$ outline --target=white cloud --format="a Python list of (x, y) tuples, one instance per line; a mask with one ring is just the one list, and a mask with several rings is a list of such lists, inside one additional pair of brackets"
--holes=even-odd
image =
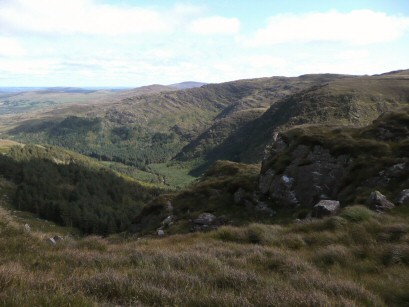
[(0, 37), (0, 56), (3, 56), (18, 57), (26, 55), (27, 53), (26, 49), (16, 40), (11, 38), (5, 37)]
[(178, 3), (174, 6), (173, 11), (177, 16), (192, 15), (196, 15), (201, 13), (206, 9), (202, 6), (198, 6), (189, 4), (185, 4)]
[(54, 60), (43, 60), (45, 59), (37, 60), (26, 60), (0, 60), (0, 73), (6, 73), (12, 75), (29, 75), (33, 76), (44, 75), (48, 75), (57, 68), (58, 62)]
[(361, 45), (393, 41), (402, 36), (404, 32), (409, 29), (409, 17), (391, 16), (381, 12), (376, 12), (369, 10), (355, 10), (348, 13), (342, 13), (335, 11), (330, 11), (325, 13), (289, 14), (282, 14), (271, 17), (268, 21), (267, 27), (258, 30), (251, 39), (247, 40), (246, 44), (252, 46), (264, 46), (289, 43), (328, 42), (338, 42)]
[(193, 21), (190, 25), (189, 30), (194, 33), (207, 35), (210, 34), (234, 34), (238, 32), (240, 28), (240, 21), (236, 18), (228, 18), (217, 16), (212, 17), (200, 18)]
[(17, 32), (42, 33), (51, 34), (55, 33), (60, 34), (91, 34), (115, 35), (147, 32), (167, 32), (171, 27), (168, 19), (159, 12), (151, 9), (137, 7), (102, 4), (94, 0), (21, 0), (7, 0), (4, 2), (0, 3), (0, 27), (2, 31)]
[(369, 54), (368, 50), (347, 50), (338, 53), (335, 55), (335, 59), (340, 60), (353, 60), (364, 59), (368, 58)]
[(259, 69), (264, 68), (270, 68), (283, 67), (287, 65), (287, 61), (284, 59), (279, 57), (275, 57), (270, 55), (254, 55), (256, 56), (251, 56), (243, 58), (243, 62), (250, 64), (253, 68)]

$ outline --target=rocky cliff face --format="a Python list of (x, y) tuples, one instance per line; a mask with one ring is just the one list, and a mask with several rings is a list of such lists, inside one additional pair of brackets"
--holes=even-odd
[(274, 137), (274, 142), (268, 149), (268, 153), (263, 161), (258, 187), (262, 196), (278, 207), (306, 207), (311, 208), (321, 200), (330, 199), (340, 200), (342, 206), (358, 203), (363, 203), (373, 190), (379, 190), (396, 200), (409, 185), (409, 153), (408, 149), (409, 135), (409, 114), (408, 110), (401, 112), (391, 113), (383, 116), (367, 127), (363, 128), (351, 128), (316, 126), (300, 127)]
[[(333, 156), (328, 149), (318, 145), (311, 147), (301, 144), (291, 150), (291, 162), (287, 165), (282, 173), (276, 173), (273, 168), (268, 168), (265, 172), (260, 175), (259, 184), (260, 192), (269, 196), (272, 200), (284, 205), (297, 206), (297, 205), (312, 206), (322, 199), (330, 199), (334, 197), (339, 185), (339, 179), (346, 175), (350, 159), (348, 155)], [(290, 146), (280, 139), (279, 143), (282, 148), (280, 153), (276, 152), (275, 154), (283, 154)]]

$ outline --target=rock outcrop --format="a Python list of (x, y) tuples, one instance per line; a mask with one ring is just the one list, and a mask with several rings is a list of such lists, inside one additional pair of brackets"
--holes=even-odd
[(175, 220), (175, 216), (171, 215), (168, 216), (162, 221), (162, 225), (166, 227), (172, 226)]
[(378, 191), (373, 191), (370, 195), (367, 201), (367, 204), (369, 208), (375, 211), (379, 212), (383, 212), (394, 208), (396, 206), (388, 200), (385, 195), (384, 195)]
[(321, 218), (325, 216), (329, 216), (334, 215), (340, 210), (340, 203), (339, 201), (331, 200), (321, 200), (320, 202), (313, 207), (312, 213), (312, 217)]
[[(396, 204), (409, 203), (409, 158), (408, 154), (409, 124), (409, 107), (396, 112), (390, 112), (382, 115), (370, 125), (360, 128), (353, 128), (342, 126), (305, 125), (282, 132), (274, 137), (275, 142), (266, 149), (267, 153), (263, 161), (258, 183), (258, 190), (261, 195), (261, 200), (271, 204), (276, 208), (284, 207), (289, 208), (302, 207), (306, 209), (310, 209), (321, 200), (335, 199), (339, 201), (345, 206), (357, 204), (364, 204), (368, 197), (368, 191), (382, 190), (391, 195), (397, 196)], [(390, 210), (394, 205), (376, 192), (368, 203), (373, 210), (380, 211)]]
[[(285, 206), (291, 206), (295, 207), (299, 205), (312, 207), (318, 201), (322, 199), (327, 199), (333, 196), (338, 187), (341, 178), (346, 174), (350, 158), (346, 155), (333, 156), (329, 150), (317, 145), (310, 147), (306, 145), (300, 144), (290, 151), (289, 147), (279, 135), (272, 149), (273, 155), (263, 162), (263, 170), (259, 179), (259, 191), (263, 194), (267, 196), (273, 201)], [(291, 162), (287, 165), (282, 173), (276, 173), (274, 169), (268, 167), (269, 161), (275, 155), (279, 155), (283, 156), (288, 155)]]
[(259, 193), (247, 191), (243, 188), (239, 188), (233, 195), (234, 202), (236, 205), (240, 205), (244, 207), (247, 211), (252, 212), (266, 216), (271, 217), (277, 213), (272, 209), (270, 208), (269, 204), (259, 200), (260, 196)]

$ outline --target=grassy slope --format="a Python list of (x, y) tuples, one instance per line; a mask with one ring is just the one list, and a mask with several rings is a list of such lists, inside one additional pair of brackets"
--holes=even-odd
[(358, 77), (344, 78), (329, 82), (322, 86), (314, 87), (291, 96), (275, 104), (259, 118), (249, 123), (242, 128), (238, 130), (212, 151), (208, 153), (208, 159), (228, 159), (235, 158), (235, 161), (250, 162), (261, 161), (265, 146), (271, 143), (274, 132), (281, 131), (294, 126), (304, 124), (324, 124), (358, 126), (366, 125), (370, 123), (385, 111), (397, 109), (409, 104), (409, 83), (406, 79), (393, 75), (388, 77)]
[(54, 247), (46, 243), (44, 239), (55, 234), (36, 231), (26, 233), (22, 225), (5, 209), (0, 209), (0, 305), (7, 306), (87, 306), (114, 305), (243, 306), (255, 305), (296, 306), (403, 306), (409, 301), (409, 243), (408, 212), (395, 212), (391, 215), (375, 215), (362, 207), (353, 207), (341, 213), (341, 217), (334, 217), (306, 224), (297, 224), (268, 226), (253, 224), (243, 228), (223, 227), (216, 231), (204, 234), (177, 235), (160, 239), (140, 239), (112, 236), (104, 239), (94, 236), (77, 239), (68, 236)]
[[(309, 75), (293, 78), (278, 77), (236, 81), (233, 84), (244, 84), (250, 89), (242, 97), (226, 108), (221, 112), (212, 125), (186, 146), (182, 150), (175, 159), (184, 160), (201, 157), (206, 157), (211, 165), (216, 159), (213, 155), (214, 149), (223, 144), (227, 140), (241, 131), (246, 129), (247, 126), (257, 119), (272, 105), (283, 99), (308, 88), (329, 82), (333, 80), (345, 78), (347, 76), (339, 75), (324, 74), (320, 75)], [(222, 154), (216, 158), (218, 159), (239, 160), (236, 153)]]
[(201, 213), (206, 212), (213, 214), (224, 219), (226, 223), (236, 225), (247, 224), (256, 221), (272, 221), (269, 218), (259, 214), (252, 208), (247, 208), (242, 205), (235, 204), (233, 195), (240, 187), (250, 192), (255, 190), (260, 169), (259, 165), (250, 165), (242, 164), (226, 161), (218, 161), (206, 171), (206, 173), (197, 181), (178, 191), (160, 196), (144, 207), (139, 216), (135, 218), (133, 231), (143, 233), (155, 233), (155, 230), (161, 226), (161, 222), (170, 214), (167, 208), (169, 200), (173, 208), (172, 213), (176, 218), (174, 225), (164, 230), (168, 233), (185, 233), (190, 231), (192, 226), (191, 220), (197, 218)]
[(22, 146), (23, 144), (10, 140), (4, 139), (0, 139), (0, 154), (4, 154), (8, 152), (11, 146)]

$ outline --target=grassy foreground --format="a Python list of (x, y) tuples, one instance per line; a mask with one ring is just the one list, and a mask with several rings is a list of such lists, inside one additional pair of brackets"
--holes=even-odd
[(77, 239), (70, 237), (54, 246), (48, 244), (45, 239), (52, 235), (32, 229), (28, 234), (6, 209), (0, 210), (0, 306), (97, 306), (131, 305), (212, 306), (369, 306), (403, 306), (409, 303), (409, 230), (407, 218), (389, 215), (375, 215), (364, 207), (355, 206), (344, 210), (339, 216), (304, 224), (293, 224), (285, 226), (252, 224), (241, 228), (226, 226), (214, 232), (179, 235), (162, 238), (127, 238), (116, 235), (105, 238), (93, 236)]

